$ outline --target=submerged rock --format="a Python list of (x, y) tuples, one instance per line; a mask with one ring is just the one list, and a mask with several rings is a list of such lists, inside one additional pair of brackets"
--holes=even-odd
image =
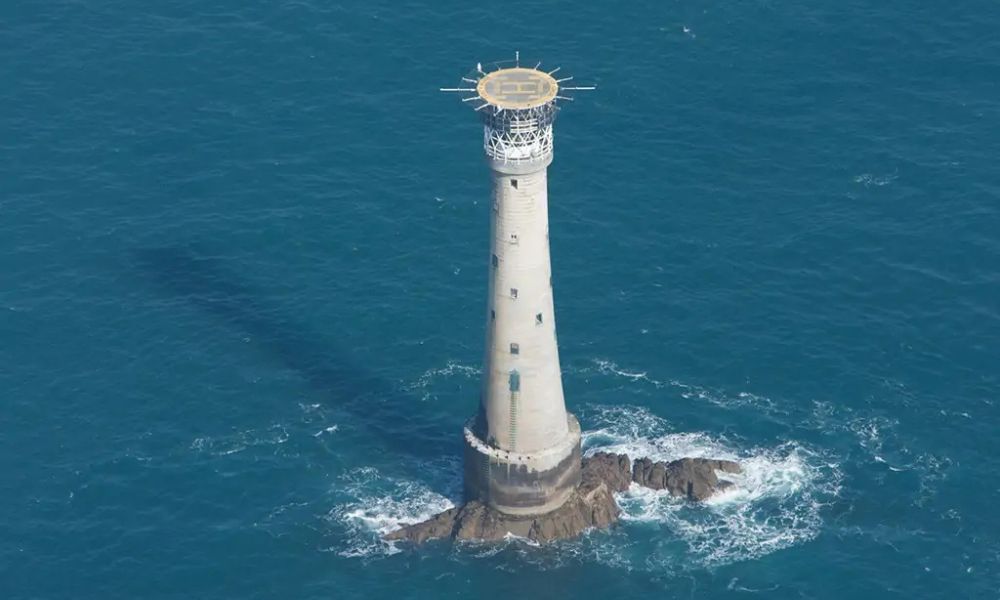
[(518, 516), (502, 513), (478, 501), (471, 501), (462, 506), (449, 509), (423, 522), (404, 527), (385, 536), (389, 540), (404, 540), (419, 544), (429, 539), (448, 537), (461, 540), (497, 541), (512, 535), (539, 542), (577, 537), (588, 529), (608, 527), (618, 521), (620, 510), (612, 494), (627, 490), (632, 482), (658, 490), (667, 490), (672, 496), (682, 496), (693, 501), (701, 501), (733, 484), (718, 478), (716, 471), (739, 474), (743, 470), (734, 461), (697, 458), (686, 458), (669, 462), (655, 462), (647, 458), (639, 459), (633, 464), (627, 455), (600, 452), (583, 459), (581, 483), (563, 505), (554, 511), (539, 515)]

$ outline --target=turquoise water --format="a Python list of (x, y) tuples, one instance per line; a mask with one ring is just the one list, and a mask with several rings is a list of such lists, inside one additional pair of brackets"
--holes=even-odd
[[(510, 595), (527, 598), (997, 598), (1000, 594), (997, 431), (1000, 421), (1000, 8), (993, 2), (758, 1), (641, 3), (289, 2), (59, 0), (15, 3), (0, 6), (5, 54), (0, 100), (0, 594), (3, 598), (430, 598)], [(385, 544), (378, 534), (460, 501), (460, 427), (477, 399), (488, 254), (488, 181), (476, 118), (454, 98), (439, 94), (477, 61), (508, 57), (517, 49), (600, 87), (560, 113), (550, 184), (554, 280), (567, 401), (584, 423), (587, 449), (612, 448), (665, 458), (694, 454), (740, 458), (748, 467), (740, 491), (698, 508), (635, 491), (620, 499), (627, 513), (619, 528), (548, 547), (431, 545), (415, 550)]]

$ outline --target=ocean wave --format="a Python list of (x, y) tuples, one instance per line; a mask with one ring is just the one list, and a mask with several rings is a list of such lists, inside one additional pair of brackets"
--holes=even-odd
[(335, 425), (328, 426), (314, 433), (312, 437), (318, 437), (326, 433), (334, 433), (339, 429), (338, 425), (334, 424)]
[(670, 432), (670, 424), (640, 407), (598, 407), (597, 419), (603, 426), (584, 434), (585, 454), (607, 451), (664, 461), (686, 457), (712, 457), (739, 461), (745, 470), (741, 475), (724, 475), (736, 486), (698, 506), (672, 497), (668, 493), (635, 486), (619, 496), (623, 521), (639, 526), (663, 528), (687, 548), (686, 557), (667, 550), (646, 558), (647, 563), (658, 568), (694, 564), (712, 566), (756, 558), (814, 538), (822, 525), (821, 509), (838, 495), (841, 477), (839, 466), (815, 451), (795, 442), (788, 442), (773, 448), (738, 448), (723, 437), (704, 433)]
[(413, 382), (404, 385), (404, 390), (409, 392), (420, 391), (422, 400), (426, 401), (434, 397), (432, 391), (433, 385), (441, 378), (449, 378), (455, 376), (459, 376), (467, 378), (477, 377), (482, 373), (479, 367), (464, 365), (454, 361), (448, 361), (444, 367), (438, 367), (429, 369), (422, 374)]
[(916, 454), (911, 448), (921, 447), (919, 441), (902, 429), (898, 418), (875, 414), (868, 414), (850, 407), (822, 401), (814, 401), (811, 414), (802, 421), (802, 425), (831, 436), (839, 436), (845, 432), (853, 436), (857, 446), (868, 460), (893, 472), (912, 472), (916, 477), (917, 486), (909, 491), (914, 505), (923, 507), (936, 496), (941, 485), (948, 478), (955, 461), (945, 454), (920, 453)]
[(222, 436), (205, 436), (196, 438), (190, 445), (190, 449), (199, 452), (203, 452), (215, 456), (225, 456), (235, 454), (252, 447), (284, 444), (290, 437), (286, 427), (281, 424), (275, 424), (264, 430), (258, 429), (250, 429)]
[(614, 361), (602, 358), (593, 358), (587, 366), (565, 369), (568, 374), (599, 375), (614, 377), (648, 385), (655, 389), (673, 388), (677, 390), (682, 398), (689, 400), (705, 401), (721, 408), (734, 409), (748, 406), (770, 414), (783, 412), (771, 398), (745, 391), (729, 392), (688, 383), (674, 379), (657, 379), (644, 370), (620, 366)]
[(346, 529), (346, 543), (327, 549), (345, 557), (364, 558), (391, 555), (401, 551), (394, 542), (383, 540), (384, 535), (401, 527), (423, 521), (454, 506), (448, 498), (417, 482), (383, 476), (378, 470), (372, 467), (362, 467), (350, 471), (341, 478), (341, 491), (348, 499), (332, 508), (326, 516), (327, 521), (338, 524)]
[[(692, 504), (672, 497), (666, 493), (636, 486), (617, 496), (622, 509), (623, 527), (611, 532), (592, 532), (581, 539), (546, 545), (545, 551), (514, 537), (499, 544), (460, 543), (456, 561), (508, 555), (546, 570), (571, 562), (593, 562), (629, 570), (691, 570), (753, 559), (814, 538), (822, 526), (822, 508), (838, 497), (841, 475), (838, 464), (804, 445), (792, 441), (769, 448), (742, 448), (724, 437), (701, 432), (676, 432), (668, 421), (639, 406), (591, 406), (589, 420), (597, 426), (583, 433), (584, 454), (607, 451), (667, 461), (685, 457), (708, 457), (738, 460), (745, 470), (741, 475), (720, 474), (736, 486), (702, 504)], [(328, 549), (346, 557), (373, 558), (389, 556), (402, 551), (381, 536), (400, 527), (425, 520), (455, 505), (448, 497), (423, 483), (384, 476), (375, 467), (352, 469), (340, 478), (336, 486), (343, 499), (330, 510), (326, 518), (347, 531), (340, 543)], [(456, 478), (460, 465), (450, 462), (421, 468), (435, 479)], [(653, 536), (652, 550), (637, 554), (635, 536)]]
[(859, 445), (870, 453), (875, 462), (886, 462), (881, 455), (885, 441), (885, 433), (890, 431), (898, 425), (898, 420), (879, 416), (854, 417), (847, 421), (847, 428), (857, 437)]
[(583, 367), (572, 368), (572, 367), (564, 370), (569, 373), (592, 374), (610, 375), (626, 379), (635, 382), (642, 382), (650, 385), (656, 388), (664, 387), (666, 384), (649, 376), (647, 372), (633, 369), (623, 368), (613, 361), (599, 358), (591, 359), (591, 364)]
[(864, 185), (866, 187), (877, 186), (879, 187), (891, 184), (895, 180), (898, 178), (898, 172), (893, 173), (878, 175), (870, 173), (864, 173), (854, 177), (854, 182)]

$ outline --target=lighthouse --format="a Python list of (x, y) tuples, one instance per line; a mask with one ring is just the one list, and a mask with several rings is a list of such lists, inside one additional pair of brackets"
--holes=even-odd
[(557, 78), (558, 69), (546, 71), (536, 67), (522, 67), (519, 60), (485, 71), (480, 63), (463, 81), (463, 87), (441, 90), (468, 94), (462, 101), (471, 104), (482, 119), (484, 150), (492, 185), (489, 238), (488, 275), (482, 384), (476, 413), (464, 429), (464, 485), (466, 500), (478, 500), (508, 515), (542, 515), (561, 507), (580, 482), (581, 458), (581, 429), (576, 417), (566, 410), (557, 341), (549, 239), (547, 170), (553, 159), (553, 124), (560, 102), (572, 99), (565, 92), (594, 88), (562, 86), (572, 77)]
[(559, 69), (522, 68), (517, 57), (513, 62), (485, 68), (480, 64), (462, 80), (466, 85), (441, 90), (460, 93), (482, 118), (484, 151), (492, 186), (492, 199), (488, 206), (490, 224), (484, 358), (478, 408), (464, 428), (464, 502), (422, 521), (386, 534), (387, 541), (408, 540), (417, 543), (440, 537), (473, 540), (502, 540), (511, 535), (539, 542), (574, 537), (589, 529), (611, 525), (621, 512), (614, 495), (636, 484), (698, 501), (736, 484), (716, 473), (741, 474), (739, 463), (703, 458), (684, 458), (666, 463), (601, 452), (582, 460), (580, 423), (566, 408), (562, 384), (556, 326), (549, 241), (547, 170), (553, 159), (553, 124), (560, 102), (571, 100), (567, 91), (595, 89), (563, 85), (572, 78), (555, 76)]

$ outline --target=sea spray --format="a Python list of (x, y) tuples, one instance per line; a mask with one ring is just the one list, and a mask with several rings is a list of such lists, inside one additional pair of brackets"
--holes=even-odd
[[(586, 455), (605, 450), (664, 462), (685, 457), (708, 457), (740, 461), (744, 473), (719, 475), (737, 485), (702, 504), (692, 504), (663, 493), (635, 485), (617, 498), (623, 510), (623, 532), (593, 532), (582, 539), (558, 543), (567, 560), (593, 561), (633, 569), (671, 569), (705, 567), (751, 559), (812, 539), (820, 530), (823, 506), (837, 495), (841, 476), (838, 466), (817, 452), (793, 441), (770, 448), (742, 448), (725, 438), (701, 432), (672, 432), (670, 422), (639, 406), (591, 406), (587, 414), (597, 427), (583, 433)], [(336, 550), (343, 556), (369, 557), (394, 554), (400, 550), (380, 538), (387, 532), (423, 520), (454, 505), (448, 498), (419, 483), (386, 478), (371, 467), (352, 470), (341, 479), (350, 498), (330, 511), (330, 518), (348, 529), (348, 546)], [(641, 558), (630, 554), (629, 532), (655, 535), (662, 543)], [(455, 469), (455, 464), (428, 465), (433, 469)], [(435, 481), (454, 474), (429, 473)], [(493, 555), (477, 545), (476, 554)], [(505, 545), (523, 544), (522, 540), (510, 539)], [(531, 551), (523, 554), (530, 561)]]
[[(755, 558), (815, 537), (822, 523), (821, 508), (838, 494), (841, 475), (838, 466), (815, 451), (795, 442), (787, 442), (773, 448), (740, 448), (723, 437), (697, 432), (671, 432), (670, 423), (641, 407), (597, 406), (590, 415), (599, 427), (585, 433), (585, 454), (601, 451), (627, 454), (633, 458), (645, 456), (658, 461), (671, 461), (687, 456), (737, 460), (744, 468), (743, 474), (719, 475), (737, 485), (700, 506), (685, 502), (665, 493), (634, 485), (617, 499), (623, 510), (622, 520), (640, 527), (654, 527), (684, 543), (696, 563), (708, 566)], [(669, 555), (648, 558), (655, 564), (674, 562)]]

